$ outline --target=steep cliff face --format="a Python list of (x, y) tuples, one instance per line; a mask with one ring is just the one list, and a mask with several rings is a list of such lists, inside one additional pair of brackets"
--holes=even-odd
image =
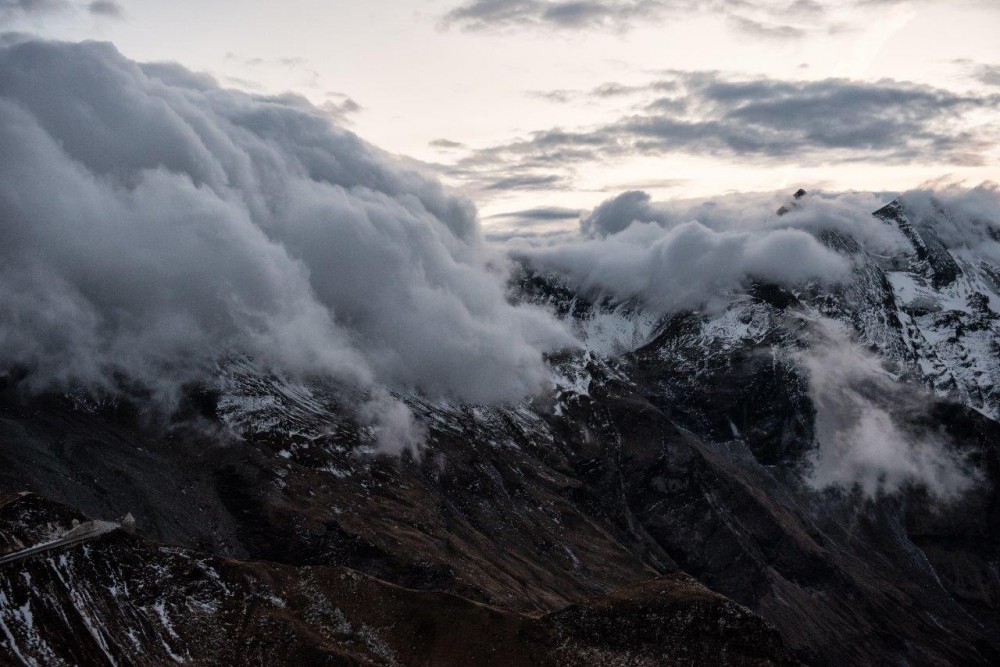
[[(296, 661), (360, 664), (659, 664), (675, 662), (783, 665), (790, 657), (813, 664), (995, 664), (1000, 658), (1000, 518), (997, 504), (1000, 271), (967, 248), (950, 246), (934, 232), (933, 220), (914, 220), (896, 203), (874, 214), (907, 240), (895, 256), (874, 255), (844, 233), (824, 233), (820, 239), (855, 262), (851, 280), (833, 289), (810, 284), (791, 290), (756, 282), (712, 310), (665, 314), (569, 288), (559, 275), (523, 271), (512, 286), (515, 298), (549, 306), (575, 328), (585, 347), (552, 359), (556, 382), (548, 396), (502, 407), (451, 404), (401, 396), (427, 431), (421, 456), (377, 456), (374, 432), (352, 416), (350, 387), (282, 379), (239, 357), (220, 365), (217, 386), (192, 392), (184, 421), (166, 427), (143, 417), (142, 406), (66, 396), (24, 399), (11, 378), (0, 402), (0, 491), (33, 491), (96, 518), (113, 519), (132, 511), (140, 539), (119, 531), (2, 565), (0, 654), (9, 661), (145, 664), (174, 660), (218, 664), (247, 654), (263, 664)], [(871, 401), (905, 434), (933, 441), (961, 465), (968, 484), (946, 497), (912, 478), (876, 493), (820, 484), (814, 473), (824, 429), (812, 357), (824, 322), (880, 361), (874, 375), (850, 393)], [(1, 508), (0, 547), (6, 554), (46, 540), (58, 524), (83, 516), (30, 495), (11, 499)]]

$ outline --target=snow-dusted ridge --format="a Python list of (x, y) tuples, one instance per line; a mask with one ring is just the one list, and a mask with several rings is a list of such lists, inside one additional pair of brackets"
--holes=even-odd
[[(839, 231), (819, 234), (824, 243), (851, 257), (855, 267), (848, 283), (831, 289), (811, 282), (792, 292), (753, 283), (746, 292), (733, 292), (727, 306), (689, 315), (683, 334), (659, 340), (659, 356), (696, 377), (710, 366), (710, 360), (761, 346), (775, 346), (791, 354), (807, 344), (807, 322), (826, 317), (842, 323), (861, 346), (877, 351), (894, 377), (926, 387), (939, 397), (954, 399), (996, 420), (1000, 415), (1000, 269), (968, 247), (949, 247), (934, 233), (932, 220), (913, 224), (898, 199), (872, 215), (899, 232), (905, 242), (895, 255), (873, 253)], [(552, 398), (526, 399), (522, 404), (494, 407), (464, 405), (447, 401), (428, 401), (414, 395), (397, 395), (416, 415), (434, 429), (460, 431), (469, 419), (500, 419), (500, 414), (520, 422), (539, 411), (561, 415), (565, 402), (587, 396), (593, 381), (628, 381), (615, 361), (653, 342), (678, 315), (649, 310), (637, 299), (621, 301), (604, 296), (574, 292), (557, 274), (528, 271), (517, 276), (512, 288), (515, 298), (548, 308), (565, 321), (584, 347), (552, 359)], [(280, 432), (291, 441), (343, 440), (344, 436), (369, 439), (370, 433), (358, 431), (345, 416), (343, 395), (329, 385), (289, 380), (260, 370), (248, 359), (235, 359), (220, 367), (220, 417), (238, 433)], [(523, 425), (538, 433), (545, 430), (534, 416)], [(799, 197), (793, 205), (809, 205)], [(699, 349), (705, 361), (696, 363)]]

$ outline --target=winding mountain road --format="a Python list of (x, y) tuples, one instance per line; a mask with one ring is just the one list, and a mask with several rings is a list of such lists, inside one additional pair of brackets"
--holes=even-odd
[(56, 539), (31, 546), (16, 552), (0, 557), (0, 565), (19, 560), (60, 548), (72, 546), (91, 540), (120, 528), (121, 526), (117, 523), (96, 520), (82, 523)]

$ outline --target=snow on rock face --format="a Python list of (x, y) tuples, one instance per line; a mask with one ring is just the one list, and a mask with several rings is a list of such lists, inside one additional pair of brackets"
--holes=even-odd
[[(1000, 328), (997, 314), (1000, 308), (996, 268), (968, 246), (946, 247), (933, 228), (934, 220), (913, 223), (902, 205), (898, 201), (874, 213), (887, 224), (898, 226), (910, 244), (909, 251), (885, 271), (897, 305), (896, 314), (906, 349), (896, 358), (912, 360), (918, 370), (917, 377), (938, 395), (953, 398), (995, 419), (1000, 417)], [(945, 211), (938, 209), (939, 216), (946, 216)]]
[[(675, 358), (676, 364), (692, 364), (700, 349), (705, 358), (761, 345), (769, 329), (790, 327), (787, 313), (794, 312), (804, 319), (831, 318), (849, 326), (858, 345), (877, 351), (894, 376), (926, 387), (939, 396), (954, 399), (994, 419), (1000, 417), (1000, 264), (981, 248), (963, 242), (961, 222), (943, 204), (933, 203), (920, 214), (908, 213), (905, 201), (896, 200), (873, 213), (874, 218), (899, 234), (903, 245), (892, 252), (876, 252), (844, 230), (821, 230), (815, 234), (824, 245), (853, 260), (850, 278), (839, 286), (809, 282), (790, 292), (774, 285), (752, 283), (744, 291), (730, 295), (726, 306), (695, 314), (684, 336), (663, 338), (663, 355), (680, 346), (686, 349), (685, 361)], [(519, 280), (517, 288), (522, 298), (551, 308), (568, 321), (589, 352), (600, 358), (619, 357), (641, 348), (662, 333), (669, 318), (648, 309), (636, 300), (622, 302), (597, 294), (580, 294), (569, 289), (557, 273), (532, 273)], [(797, 333), (778, 345), (786, 347), (806, 344)], [(809, 205), (807, 200), (797, 194), (794, 207)]]
[[(400, 395), (431, 443), (438, 433), (459, 433), (482, 421), (521, 425), (518, 430), (543, 442), (552, 438), (539, 415), (551, 410), (557, 418), (575, 401), (588, 398), (595, 383), (626, 382), (653, 372), (665, 400), (692, 412), (690, 427), (714, 440), (745, 432), (729, 415), (717, 424), (704, 416), (711, 392), (725, 374), (747, 373), (756, 378), (753, 368), (765, 363), (783, 369), (780, 375), (797, 388), (789, 391), (807, 394), (795, 354), (809, 345), (810, 324), (826, 317), (846, 325), (859, 346), (875, 351), (892, 377), (924, 387), (939, 397), (953, 399), (995, 419), (1000, 415), (1000, 270), (971, 247), (955, 246), (953, 235), (935, 233), (933, 218), (912, 222), (903, 204), (897, 200), (872, 214), (875, 219), (899, 232), (904, 242), (894, 253), (875, 253), (844, 231), (818, 231), (818, 240), (852, 261), (851, 279), (838, 286), (811, 282), (792, 290), (757, 281), (728, 296), (728, 305), (701, 312), (666, 314), (647, 308), (637, 299), (622, 301), (601, 294), (576, 292), (556, 273), (522, 269), (511, 286), (513, 300), (547, 308), (568, 324), (584, 348), (551, 357), (552, 385), (547, 396), (509, 405), (473, 407)], [(334, 387), (290, 381), (259, 372), (249, 360), (234, 360), (223, 368), (219, 412), (222, 419), (240, 434), (281, 433), (288, 443), (282, 455), (291, 458), (298, 448), (332, 448), (347, 456), (345, 448), (328, 443), (349, 440), (370, 441), (371, 432), (347, 417)], [(790, 439), (810, 437), (808, 427), (786, 423), (765, 438), (768, 461), (789, 451)], [(489, 443), (517, 442), (518, 436), (492, 433), (482, 438)], [(656, 362), (651, 365), (642, 351), (654, 347)], [(933, 215), (947, 216), (939, 207)]]

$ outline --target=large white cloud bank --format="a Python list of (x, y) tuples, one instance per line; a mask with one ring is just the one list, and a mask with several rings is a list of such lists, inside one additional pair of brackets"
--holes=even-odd
[(888, 198), (871, 194), (819, 193), (797, 200), (780, 193), (729, 195), (708, 200), (682, 200), (654, 203), (644, 191), (630, 191), (609, 199), (581, 219), (581, 238), (513, 239), (507, 243), (513, 254), (541, 271), (555, 271), (576, 288), (621, 299), (638, 299), (651, 309), (665, 313), (723, 306), (752, 279), (792, 288), (814, 280), (831, 285), (851, 280), (852, 257), (833, 249), (821, 240), (822, 232), (841, 232), (876, 252), (897, 248), (903, 239), (898, 231), (876, 220), (871, 213), (888, 202)]
[(328, 375), (363, 386), (383, 386), (475, 401), (508, 400), (539, 390), (548, 379), (543, 353), (574, 343), (561, 325), (540, 309), (511, 305), (505, 297), (506, 261), (481, 241), (474, 207), (333, 124), (303, 99), (263, 98), (218, 87), (211, 79), (174, 65), (137, 65), (105, 43), (68, 44), (15, 39), (0, 47), (0, 371), (22, 368), (36, 387), (113, 386), (121, 376), (156, 389), (200, 377), (224, 355), (239, 351), (289, 373)]

